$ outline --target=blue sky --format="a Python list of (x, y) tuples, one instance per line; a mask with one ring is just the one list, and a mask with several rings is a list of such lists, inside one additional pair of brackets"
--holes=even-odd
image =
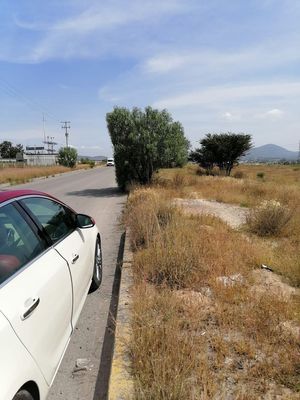
[(139, 107), (150, 105), (160, 109), (167, 108), (175, 119), (183, 124), (186, 135), (194, 146), (208, 132), (234, 131), (252, 134), (256, 146), (274, 143), (296, 151), (300, 137), (300, 0), (212, 0), (208, 1), (194, 0), (53, 0), (49, 1), (31, 0), (22, 1), (0, 0), (0, 141), (7, 139), (17, 143), (40, 145), (43, 138), (42, 115), (46, 118), (46, 135), (53, 136), (59, 144), (65, 143), (60, 121), (71, 120), (70, 142), (83, 155), (110, 155), (112, 151), (104, 117), (114, 106)]

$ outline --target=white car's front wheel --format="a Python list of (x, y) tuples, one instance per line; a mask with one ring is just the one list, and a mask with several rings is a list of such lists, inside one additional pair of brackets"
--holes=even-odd
[(34, 400), (33, 396), (26, 390), (20, 390), (13, 398), (13, 400)]
[(97, 239), (95, 249), (94, 265), (94, 269), (92, 281), (91, 286), (91, 291), (95, 291), (99, 288), (102, 281), (102, 271), (103, 267), (102, 262), (102, 257), (101, 242), (99, 237), (97, 237)]

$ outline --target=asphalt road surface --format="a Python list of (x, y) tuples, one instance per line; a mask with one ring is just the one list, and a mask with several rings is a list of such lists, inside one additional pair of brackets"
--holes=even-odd
[(124, 235), (119, 219), (127, 197), (118, 191), (115, 181), (115, 172), (113, 167), (104, 167), (81, 171), (75, 171), (46, 179), (36, 180), (28, 184), (15, 186), (14, 188), (28, 188), (44, 191), (56, 197), (72, 207), (75, 211), (88, 214), (94, 217), (101, 234), (103, 258), (103, 278), (101, 287), (96, 292), (89, 294), (72, 338), (55, 379), (48, 400), (102, 400), (107, 398), (107, 393), (113, 342), (114, 316), (117, 304), (120, 274), (119, 265), (121, 261)]

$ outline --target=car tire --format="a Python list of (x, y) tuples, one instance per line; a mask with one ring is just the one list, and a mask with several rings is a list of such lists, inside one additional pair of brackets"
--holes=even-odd
[(101, 242), (99, 237), (97, 237), (96, 245), (95, 246), (94, 267), (92, 281), (90, 289), (91, 292), (96, 290), (100, 287), (102, 280), (102, 268), (103, 270), (102, 261), (102, 255)]
[(34, 397), (26, 390), (20, 390), (13, 398), (13, 400), (34, 400)]

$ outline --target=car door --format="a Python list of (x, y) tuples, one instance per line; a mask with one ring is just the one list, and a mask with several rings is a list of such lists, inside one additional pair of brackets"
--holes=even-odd
[[(6, 229), (6, 236), (2, 237), (0, 252), (0, 310), (6, 317), (21, 341), (33, 357), (48, 383), (52, 382), (54, 375), (68, 343), (72, 330), (71, 324), (72, 304), (72, 290), (70, 274), (67, 263), (56, 250), (48, 246), (42, 238), (41, 233), (22, 209), (15, 204), (11, 203), (0, 208), (0, 224), (3, 233)], [(1, 342), (1, 346), (6, 344)]]
[(83, 232), (76, 225), (76, 214), (66, 206), (52, 199), (41, 197), (30, 197), (21, 201), (26, 206), (43, 227), (53, 243), (54, 248), (67, 262), (71, 273), (73, 290), (73, 308), (72, 323), (74, 327), (84, 304), (91, 282), (93, 266), (93, 253), (91, 250), (91, 246), (88, 240), (88, 234)]

